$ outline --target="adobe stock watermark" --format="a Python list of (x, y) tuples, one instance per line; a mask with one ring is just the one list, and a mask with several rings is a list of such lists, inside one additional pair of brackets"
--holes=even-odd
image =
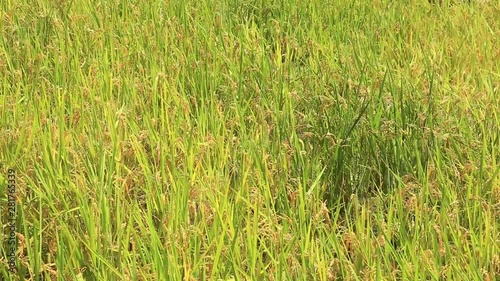
[[(10, 167), (7, 171), (7, 181), (6, 179), (7, 187), (6, 191), (7, 199), (7, 245), (6, 250), (8, 266), (11, 273), (17, 273), (17, 257), (16, 253), (17, 249), (17, 228), (16, 224), (17, 218), (16, 193), (16, 171)], [(1, 163), (0, 166), (1, 169)]]

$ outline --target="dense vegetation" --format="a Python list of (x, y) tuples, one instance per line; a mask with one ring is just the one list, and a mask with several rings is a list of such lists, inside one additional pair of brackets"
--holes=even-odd
[[(106, 0), (41, 1), (10, 0), (0, 1), (0, 150), (3, 235), (1, 280), (233, 280), (498, 280), (500, 276), (499, 93), (500, 81), (500, 1), (483, 1), (430, 3), (426, 0), (321, 1), (223, 0), (170, 1)], [(9, 273), (7, 238), (7, 169), (16, 171), (17, 235), (17, 273)]]

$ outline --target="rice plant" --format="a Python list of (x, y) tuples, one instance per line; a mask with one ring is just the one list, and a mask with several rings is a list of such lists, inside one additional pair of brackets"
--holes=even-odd
[(0, 272), (1, 280), (496, 280), (500, 279), (500, 170), (499, 166), (500, 10), (499, 1), (441, 1), (413, 0), (336, 1), (204, 0), (200, 1), (76, 0), (69, 1), (9, 0), (0, 2), (0, 177), (2, 232)]

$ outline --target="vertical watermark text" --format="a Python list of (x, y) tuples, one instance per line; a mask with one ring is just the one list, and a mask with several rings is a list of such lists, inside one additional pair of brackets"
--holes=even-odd
[(9, 267), (9, 270), (12, 274), (17, 272), (16, 260), (17, 242), (17, 232), (16, 225), (17, 217), (16, 194), (16, 174), (15, 169), (9, 168), (7, 172), (7, 187), (6, 191), (7, 195), (7, 207), (8, 225), (7, 229), (8, 233), (7, 240), (7, 259)]

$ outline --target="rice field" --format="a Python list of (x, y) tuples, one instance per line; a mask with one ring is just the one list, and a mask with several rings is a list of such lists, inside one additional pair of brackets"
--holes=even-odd
[(374, 0), (370, 1), (232, 0), (141, 1), (135, 0), (5, 0), (0, 2), (0, 215), (3, 225), (0, 261), (0, 280), (465, 280), (500, 280), (500, 1)]

